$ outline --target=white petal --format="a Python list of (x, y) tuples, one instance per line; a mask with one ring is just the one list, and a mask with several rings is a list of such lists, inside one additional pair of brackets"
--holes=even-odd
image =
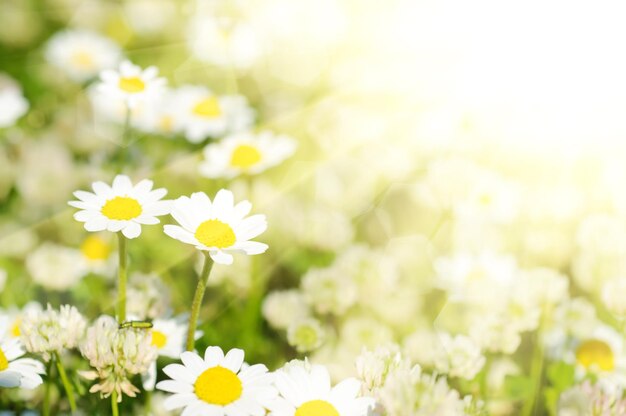
[(136, 195), (147, 193), (152, 189), (153, 185), (153, 181), (146, 179), (144, 179), (139, 182), (134, 186), (133, 191)]
[(206, 364), (202, 358), (198, 354), (189, 351), (185, 351), (180, 355), (181, 360), (186, 367), (195, 374), (199, 374), (208, 368)]
[(137, 237), (141, 234), (141, 227), (138, 223), (131, 221), (130, 220), (125, 228), (123, 228), (122, 233), (125, 237), (129, 239), (133, 239)]
[(236, 373), (239, 372), (244, 359), (244, 351), (240, 349), (234, 348), (229, 351), (226, 355), (222, 361), (221, 366), (227, 368)]
[(85, 231), (86, 230), (92, 232), (102, 231), (107, 229), (108, 221), (107, 219), (101, 216), (99, 216), (99, 217), (91, 219), (84, 224)]
[(165, 234), (175, 239), (185, 243), (194, 245), (198, 244), (196, 238), (188, 231), (179, 226), (175, 225), (168, 225), (170, 224), (164, 226), (164, 230)]
[(5, 388), (17, 387), (20, 385), (21, 375), (15, 372), (6, 370), (0, 373), (0, 387), (7, 387)]
[(193, 393), (193, 386), (190, 384), (178, 381), (170, 380), (165, 380), (156, 384), (157, 389), (173, 393)]
[(209, 253), (214, 262), (219, 264), (230, 265), (233, 263), (233, 256), (223, 251), (219, 250), (215, 251), (210, 251)]
[(177, 393), (167, 398), (163, 403), (165, 410), (172, 410), (180, 408), (186, 406), (195, 401), (198, 400), (194, 393)]
[(124, 175), (118, 175), (114, 178), (112, 186), (113, 190), (117, 193), (123, 194), (127, 194), (131, 192), (133, 188), (132, 182), (128, 176)]
[(105, 199), (109, 197), (112, 193), (112, 191), (111, 187), (107, 184), (103, 182), (99, 181), (92, 183), (92, 188), (97, 196), (104, 197)]
[(231, 213), (234, 207), (234, 196), (232, 192), (228, 190), (220, 189), (216, 195), (213, 201), (213, 215), (220, 217), (227, 215)]
[(263, 253), (270, 247), (266, 244), (254, 241), (243, 241), (236, 243), (233, 247), (233, 249), (237, 249), (242, 250), (248, 255), (255, 255)]
[(209, 346), (205, 351), (204, 360), (208, 368), (216, 366), (220, 364), (224, 360), (224, 355), (223, 351), (220, 347), (214, 346)]

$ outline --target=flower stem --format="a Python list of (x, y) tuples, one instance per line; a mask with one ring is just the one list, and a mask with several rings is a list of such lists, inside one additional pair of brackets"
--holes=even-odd
[(119, 257), (118, 280), (118, 297), (117, 314), (119, 323), (123, 323), (126, 319), (126, 296), (127, 274), (126, 240), (122, 233), (118, 231), (118, 251)]
[(530, 377), (533, 384), (533, 388), (532, 395), (525, 402), (520, 414), (524, 416), (530, 416), (536, 413), (537, 400), (541, 393), (544, 358), (544, 349), (541, 336), (543, 324), (541, 320), (539, 327), (536, 333), (536, 341), (535, 350), (532, 359), (530, 371)]
[(119, 416), (119, 413), (117, 399), (117, 392), (115, 391), (113, 391), (111, 395), (111, 400), (112, 416)]
[(186, 351), (193, 351), (195, 344), (195, 335), (199, 313), (209, 276), (213, 265), (213, 261), (208, 253), (205, 253), (205, 259), (203, 267), (196, 289), (193, 300), (189, 323), (186, 346)]
[(61, 362), (60, 356), (56, 352), (54, 358), (56, 365), (58, 371), (64, 388), (70, 405), (71, 412), (74, 413), (76, 412), (76, 403), (72, 386), (69, 381), (65, 370)]
[(46, 374), (48, 375), (49, 379), (45, 383), (42, 414), (44, 416), (50, 416), (50, 400), (51, 388), (52, 382), (50, 378), (52, 368), (52, 364), (50, 361), (47, 365), (47, 370)]

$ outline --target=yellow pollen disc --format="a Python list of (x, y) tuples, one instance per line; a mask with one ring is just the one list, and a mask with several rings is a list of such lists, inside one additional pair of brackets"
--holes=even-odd
[(18, 337), (21, 335), (21, 331), (19, 326), (21, 323), (21, 318), (17, 318), (14, 322), (11, 328), (11, 335), (14, 337)]
[(235, 401), (240, 398), (243, 390), (243, 385), (237, 375), (232, 371), (223, 367), (217, 366), (205, 370), (196, 380), (194, 384), (194, 391), (198, 398), (210, 404), (225, 406)]
[(199, 102), (193, 107), (192, 111), (195, 115), (207, 118), (212, 118), (219, 117), (222, 113), (217, 97), (211, 96)]
[(195, 238), (204, 245), (208, 247), (226, 248), (232, 246), (236, 241), (235, 235), (231, 227), (227, 224), (215, 219), (208, 220), (199, 225), (195, 233)]
[(71, 57), (71, 62), (77, 67), (84, 69), (92, 69), (94, 66), (93, 56), (89, 52), (83, 51), (76, 51)]
[(161, 332), (157, 330), (152, 330), (152, 339), (151, 344), (159, 349), (163, 348), (166, 345), (167, 341), (167, 336)]
[(101, 213), (111, 220), (129, 220), (138, 217), (142, 212), (142, 208), (138, 201), (129, 197), (119, 197), (119, 196), (107, 201), (101, 209)]
[(100, 237), (95, 235), (91, 235), (84, 240), (80, 248), (81, 252), (87, 259), (92, 260), (105, 260), (109, 257), (110, 251), (110, 246), (105, 240)]
[(326, 401), (320, 400), (313, 400), (303, 403), (296, 411), (294, 416), (339, 416), (339, 412), (335, 408), (334, 406)]
[(576, 361), (587, 369), (594, 365), (604, 371), (610, 371), (615, 368), (614, 357), (613, 353), (609, 345), (603, 341), (592, 339), (593, 340), (588, 340), (581, 343), (576, 352)]
[(8, 361), (2, 349), (0, 349), (0, 371), (3, 371), (7, 369), (8, 367)]
[(170, 116), (165, 115), (167, 116), (160, 117), (162, 118), (159, 121), (159, 127), (161, 131), (167, 132), (171, 132), (173, 129), (173, 118)]
[(242, 169), (247, 169), (258, 163), (262, 159), (262, 155), (256, 147), (249, 145), (243, 144), (235, 148), (232, 154), (230, 162), (231, 166), (236, 167)]
[(138, 77), (130, 77), (126, 78), (120, 78), (118, 85), (120, 89), (128, 93), (137, 93), (141, 92), (145, 90), (145, 83)]

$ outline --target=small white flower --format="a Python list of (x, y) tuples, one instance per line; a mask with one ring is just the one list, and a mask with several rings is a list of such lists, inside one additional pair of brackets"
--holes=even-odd
[(257, 174), (269, 168), (277, 165), (293, 154), (296, 148), (296, 141), (287, 136), (277, 136), (270, 132), (266, 131), (258, 134), (243, 132), (231, 135), (218, 142), (207, 145), (204, 150), (205, 159), (200, 165), (199, 170), (202, 175), (209, 178), (225, 177), (230, 178), (243, 174)]
[(47, 43), (45, 53), (46, 58), (50, 63), (64, 72), (75, 81), (82, 82), (91, 79), (103, 70), (112, 68), (117, 65), (121, 57), (121, 51), (118, 45), (109, 39), (89, 30), (76, 29), (78, 30), (66, 30), (55, 34)]
[(246, 217), (252, 208), (251, 203), (246, 200), (239, 202), (235, 206), (233, 192), (222, 189), (216, 194), (213, 203), (205, 193), (194, 193), (189, 197), (183, 196), (174, 201), (172, 208), (171, 215), (180, 225), (165, 225), (164, 230), (167, 235), (185, 243), (194, 245), (200, 250), (207, 251), (214, 261), (221, 264), (232, 264), (233, 258), (230, 252), (240, 252), (250, 255), (261, 254), (269, 248), (266, 244), (249, 240), (264, 232), (267, 227), (265, 216), (259, 214)]
[(227, 134), (242, 130), (251, 126), (254, 119), (254, 112), (249, 106), (245, 97), (237, 95), (218, 96), (205, 87), (188, 85), (179, 88), (176, 93), (176, 106), (180, 111), (185, 137), (192, 143), (200, 143), (208, 137), (221, 137)]
[(70, 201), (69, 205), (82, 210), (73, 215), (76, 220), (85, 223), (85, 230), (93, 232), (107, 230), (113, 232), (121, 231), (125, 237), (132, 239), (140, 236), (142, 224), (159, 224), (157, 217), (169, 213), (170, 201), (162, 199), (168, 191), (163, 188), (152, 190), (153, 182), (149, 180), (142, 180), (134, 186), (126, 175), (117, 175), (111, 186), (99, 181), (92, 184), (94, 193), (82, 191), (73, 192), (80, 201)]
[[(36, 360), (28, 358), (20, 358), (26, 353), (21, 343), (18, 339), (14, 338), (9, 339), (0, 337), (0, 388), (20, 387), (27, 389), (33, 389), (44, 382), (39, 374), (46, 374), (42, 363)], [(0, 334), (4, 334), (8, 332), (8, 327), (9, 323), (7, 319), (0, 318)]]
[(469, 337), (462, 335), (451, 336), (449, 333), (441, 333), (440, 338), (443, 347), (439, 352), (435, 360), (435, 366), (440, 372), (449, 374), (452, 377), (458, 377), (470, 380), (474, 378), (480, 371), (485, 363), (485, 358), (482, 354), (480, 346)]
[(286, 329), (296, 320), (302, 319), (310, 315), (309, 308), (304, 297), (301, 292), (295, 289), (288, 289), (290, 290), (276, 291), (268, 294), (262, 304), (262, 314), (271, 326), (276, 329)]
[(153, 99), (161, 93), (166, 83), (166, 79), (158, 77), (158, 69), (152, 65), (144, 70), (128, 61), (125, 61), (120, 64), (119, 70), (105, 70), (100, 73), (101, 82), (98, 87), (101, 92), (110, 96), (115, 99), (123, 99), (128, 107), (132, 108), (136, 107), (139, 103)]
[(279, 397), (268, 405), (271, 416), (289, 416), (312, 415), (337, 416), (361, 416), (367, 414), (367, 409), (373, 406), (373, 399), (358, 396), (361, 388), (361, 382), (353, 378), (346, 379), (332, 388), (328, 370), (323, 366), (301, 364), (297, 362), (291, 362), (275, 373), (275, 385), (279, 393)]
[(3, 74), (0, 74), (0, 128), (11, 126), (28, 111), (29, 105), (28, 101), (24, 97), (21, 88), (13, 79)]
[(295, 347), (298, 352), (309, 352), (314, 350), (321, 346), (324, 340), (325, 334), (324, 330), (321, 325), (316, 319), (310, 318), (305, 318), (305, 319), (294, 321), (287, 330), (287, 338), (288, 342), (291, 346)]
[(66, 305), (62, 305), (58, 311), (54, 310), (49, 304), (46, 310), (29, 309), (23, 316), (19, 326), (20, 330), (20, 337), (27, 351), (40, 354), (45, 361), (49, 361), (52, 357), (52, 355), (61, 353), (66, 349), (70, 349), (76, 347), (83, 336), (87, 325), (85, 319), (74, 306)]
[(77, 250), (52, 243), (46, 242), (26, 257), (26, 267), (34, 282), (47, 289), (61, 291), (66, 290), (74, 286), (85, 274), (86, 268), (79, 251)]
[(264, 404), (275, 396), (275, 390), (271, 387), (272, 375), (268, 373), (265, 365), (259, 364), (243, 367), (244, 353), (241, 349), (232, 349), (225, 356), (220, 347), (210, 347), (205, 350), (204, 359), (197, 354), (189, 351), (182, 353), (180, 358), (183, 364), (172, 364), (167, 366), (162, 370), (172, 379), (159, 382), (156, 388), (174, 394), (166, 400), (164, 404), (167, 410), (184, 408), (183, 415), (188, 416), (204, 415), (221, 416), (261, 416), (265, 414)]

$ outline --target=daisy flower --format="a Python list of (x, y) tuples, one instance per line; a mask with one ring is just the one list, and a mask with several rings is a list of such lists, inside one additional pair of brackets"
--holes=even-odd
[(152, 190), (153, 182), (149, 180), (142, 180), (134, 186), (126, 175), (116, 175), (111, 186), (99, 181), (92, 184), (93, 192), (77, 191), (73, 194), (80, 200), (68, 202), (72, 206), (82, 210), (73, 215), (77, 221), (84, 222), (84, 226), (87, 231), (94, 232), (106, 230), (113, 232), (121, 231), (124, 236), (130, 239), (135, 238), (141, 234), (141, 224), (156, 224), (160, 222), (157, 217), (168, 213), (171, 201), (167, 200), (160, 200), (166, 195), (167, 190), (163, 188)]
[(247, 200), (242, 201), (235, 205), (233, 192), (222, 189), (217, 194), (212, 202), (204, 192), (194, 193), (190, 197), (182, 196), (173, 202), (171, 215), (180, 225), (165, 225), (164, 230), (167, 235), (185, 243), (194, 245), (200, 250), (207, 251), (215, 263), (226, 264), (232, 264), (233, 258), (230, 252), (242, 252), (248, 255), (262, 254), (268, 248), (267, 244), (249, 240), (264, 232), (267, 227), (265, 216), (259, 214), (246, 217), (252, 206)]
[(268, 131), (257, 134), (250, 132), (242, 132), (231, 135), (216, 143), (212, 143), (205, 147), (204, 152), (205, 160), (201, 163), (199, 170), (202, 175), (209, 178), (216, 178), (221, 177), (232, 178), (241, 174), (257, 174), (269, 168), (279, 164), (294, 153), (296, 148), (296, 141), (287, 136), (277, 136)]
[(266, 412), (263, 403), (273, 399), (276, 390), (272, 387), (272, 376), (268, 371), (265, 365), (259, 364), (243, 367), (244, 351), (240, 349), (233, 349), (224, 354), (220, 347), (208, 347), (205, 352), (204, 359), (195, 353), (187, 351), (181, 354), (182, 364), (172, 364), (167, 366), (162, 370), (172, 379), (159, 382), (156, 387), (161, 390), (175, 393), (164, 402), (166, 410), (184, 408), (183, 415), (188, 416), (200, 415), (223, 416), (264, 416)]
[(246, 98), (238, 95), (218, 96), (205, 87), (188, 85), (178, 89), (176, 93), (177, 108), (179, 109), (185, 136), (191, 143), (200, 143), (208, 137), (220, 137), (226, 134), (244, 129), (252, 125), (254, 118), (254, 111), (249, 107)]
[[(19, 339), (15, 338), (0, 338), (0, 388), (17, 387), (32, 389), (43, 383), (40, 374), (46, 374), (42, 363), (36, 360), (27, 358), (20, 358), (26, 353)], [(8, 332), (9, 323), (7, 319), (0, 319), (0, 334), (4, 334)]]
[(140, 103), (146, 101), (159, 95), (167, 81), (163, 78), (157, 77), (158, 73), (158, 69), (152, 65), (144, 70), (128, 61), (120, 63), (119, 70), (105, 70), (100, 73), (101, 82), (98, 87), (101, 92), (108, 95), (112, 98), (123, 99), (129, 108), (134, 108)]
[(79, 30), (66, 30), (55, 34), (47, 43), (45, 53), (46, 60), (64, 72), (74, 81), (82, 82), (91, 79), (103, 70), (112, 68), (118, 64), (122, 55), (119, 46), (109, 39), (91, 31), (78, 29)]
[(275, 372), (274, 384), (278, 390), (279, 396), (272, 402), (268, 406), (271, 416), (362, 416), (367, 414), (368, 408), (374, 404), (373, 399), (364, 397), (358, 397), (361, 386), (361, 382), (353, 378), (346, 379), (331, 388), (330, 376), (326, 367), (319, 365), (311, 365), (307, 362), (297, 361), (292, 361), (279, 370)]

